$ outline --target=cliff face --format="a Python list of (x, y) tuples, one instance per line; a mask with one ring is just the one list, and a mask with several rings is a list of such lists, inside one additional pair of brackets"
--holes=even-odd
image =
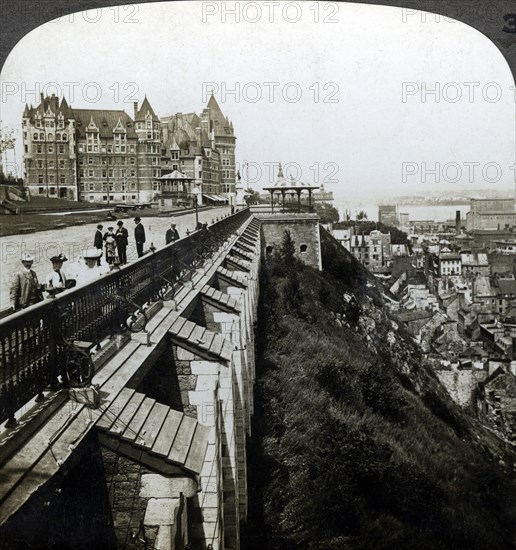
[(257, 352), (257, 405), (249, 465), (250, 522), (244, 534), (242, 548), (325, 548), (501, 549), (514, 547), (516, 519), (516, 489), (510, 477), (513, 457), (505, 453), (501, 444), (453, 404), (429, 367), (425, 365), (415, 344), (384, 311), (381, 292), (370, 274), (326, 234), (322, 234), (323, 272), (318, 272), (297, 262), (292, 256), (292, 245), (286, 237), (279, 253), (263, 268)]

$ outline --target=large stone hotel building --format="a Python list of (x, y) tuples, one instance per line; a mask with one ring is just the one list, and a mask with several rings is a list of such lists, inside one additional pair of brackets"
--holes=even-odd
[(201, 189), (203, 202), (223, 202), (235, 189), (235, 137), (232, 123), (225, 117), (213, 95), (200, 115), (179, 113), (159, 119), (146, 97), (140, 107), (134, 103), (134, 119), (122, 110), (72, 109), (64, 98), (42, 96), (38, 107), (26, 106), (23, 116), (23, 129), (25, 184), (32, 196), (42, 196), (102, 203), (147, 202), (160, 200), (164, 186), (172, 184), (158, 179), (163, 175), (172, 174), (188, 179), (173, 181), (186, 196), (195, 185)]

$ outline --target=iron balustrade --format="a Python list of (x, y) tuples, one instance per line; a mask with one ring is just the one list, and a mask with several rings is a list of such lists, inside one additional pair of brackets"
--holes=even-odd
[(55, 388), (66, 381), (66, 358), (71, 344), (76, 341), (98, 343), (123, 331), (128, 330), (127, 319), (135, 314), (135, 309), (160, 299), (184, 278), (191, 277), (191, 271), (201, 266), (250, 216), (250, 210), (246, 208), (224, 218), (205, 229), (199, 230), (160, 249), (150, 251), (136, 261), (86, 284), (63, 292), (52, 299), (48, 299), (0, 320), (0, 348), (1, 358), (0, 381), (0, 423), (8, 419), (8, 424), (14, 423), (14, 415), (16, 411), (36, 396), (43, 397), (43, 391), (48, 387)]

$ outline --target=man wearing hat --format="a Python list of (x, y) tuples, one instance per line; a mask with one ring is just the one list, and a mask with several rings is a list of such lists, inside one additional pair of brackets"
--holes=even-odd
[(127, 263), (127, 257), (126, 250), (128, 243), (128, 233), (127, 229), (123, 227), (123, 221), (119, 220), (117, 223), (118, 228), (115, 234), (116, 243), (117, 247), (118, 255), (120, 264), (123, 265)]
[(21, 257), (22, 268), (14, 275), (10, 290), (10, 296), (11, 306), (15, 311), (21, 309), (28, 307), (43, 300), (42, 289), (35, 272), (31, 269), (34, 259), (32, 255), (28, 253), (24, 253)]
[(143, 246), (145, 242), (145, 230), (141, 222), (141, 218), (136, 216), (134, 220), (136, 224), (134, 232), (136, 244), (137, 254), (139, 258), (143, 256)]
[(102, 255), (103, 241), (103, 232), (102, 234), (103, 225), (98, 223), (94, 238), (94, 244), (93, 246), (98, 249), (101, 250), (101, 254), (99, 256), (97, 261), (97, 265), (100, 266), (100, 259)]
[(59, 254), (50, 258), (53, 269), (46, 277), (46, 289), (50, 296), (60, 293), (68, 287), (67, 282), (67, 278), (62, 269), (64, 262), (68, 260), (63, 254)]
[(166, 231), (166, 235), (165, 236), (167, 245), (179, 239), (179, 234), (175, 223), (171, 223), (171, 227)]

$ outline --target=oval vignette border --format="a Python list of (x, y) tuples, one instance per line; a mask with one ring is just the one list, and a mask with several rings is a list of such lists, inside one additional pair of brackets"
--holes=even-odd
[[(425, 0), (363, 0), (356, 2), (345, 0), (346, 3), (357, 3), (388, 6), (426, 11), (455, 19), (471, 26), (481, 32), (495, 44), (507, 61), (516, 80), (516, 7), (513, 0)], [(70, 13), (91, 9), (130, 4), (146, 4), (155, 0), (142, 0), (138, 2), (115, 0), (0, 0), (0, 72), (8, 55), (25, 34), (47, 22)], [(368, 40), (368, 34), (364, 34), (364, 43)], [(374, 26), (370, 33), (374, 34)]]

